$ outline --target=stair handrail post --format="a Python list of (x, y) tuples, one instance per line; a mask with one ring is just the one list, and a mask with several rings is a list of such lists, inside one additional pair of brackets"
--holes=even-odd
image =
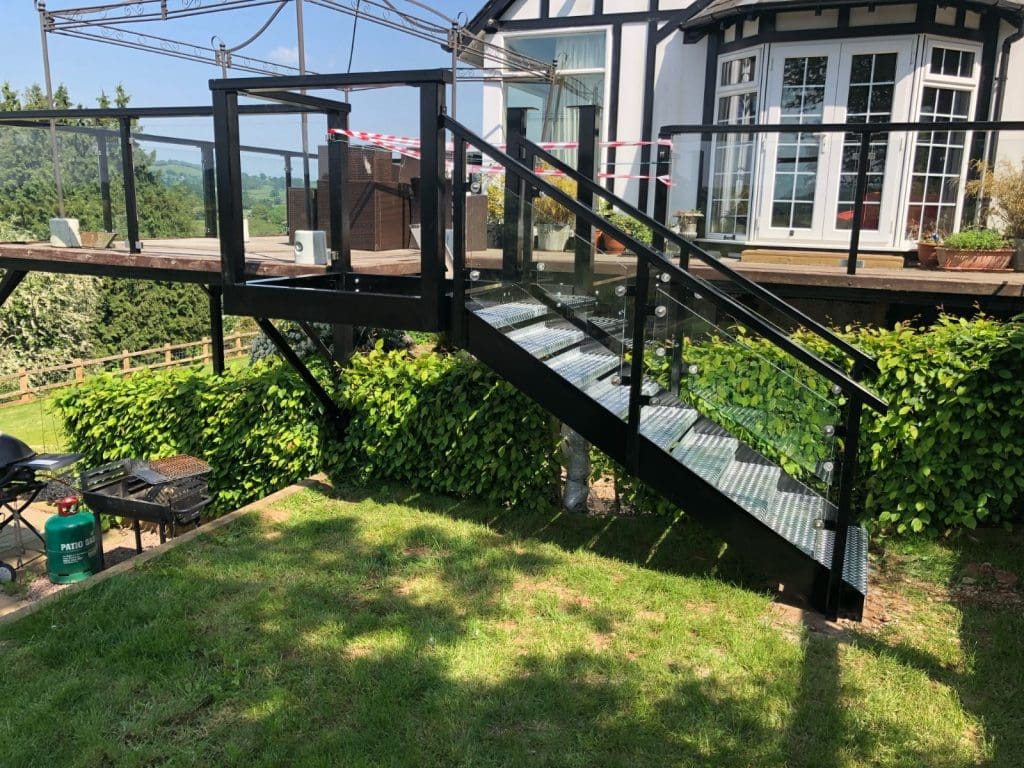
[(451, 323), (452, 333), (454, 341), (461, 346), (465, 346), (467, 342), (465, 316), (466, 276), (466, 202), (467, 188), (466, 177), (467, 173), (466, 142), (462, 137), (454, 136), (453, 161), (453, 204), (452, 215), (453, 237), (452, 255), (453, 263), (453, 293)]
[(632, 340), (629, 380), (629, 395), (626, 468), (633, 474), (637, 474), (639, 469), (639, 457), (641, 410), (644, 403), (644, 397), (642, 389), (645, 364), (644, 356), (647, 318), (651, 308), (648, 303), (650, 276), (649, 266), (645, 259), (637, 257), (635, 283), (633, 291), (633, 317)]
[[(837, 502), (837, 513), (835, 526), (833, 551), (828, 579), (825, 612), (828, 618), (833, 620), (839, 617), (844, 583), (843, 579), (849, 526), (853, 523), (852, 504), (853, 489), (856, 481), (857, 462), (863, 405), (862, 399), (855, 391), (847, 395), (843, 429), (843, 448), (840, 460), (839, 496)], [(863, 368), (856, 364), (851, 375), (856, 380), (861, 380), (864, 374)]]
[[(654, 207), (653, 218), (667, 228), (668, 222), (669, 185), (661, 180), (667, 178), (671, 172), (672, 149), (670, 136), (659, 134), (656, 150), (656, 159)], [(678, 396), (681, 388), (682, 372), (682, 335), (680, 330), (673, 335), (670, 357), (669, 382), (669, 390)], [(670, 283), (669, 291), (674, 301), (669, 308), (670, 317), (669, 328), (680, 329), (678, 304), (683, 304), (692, 293)], [(664, 254), (666, 247), (666, 239), (663, 233), (656, 228), (652, 232), (652, 247)], [(685, 248), (680, 248), (678, 260), (680, 268), (689, 270), (689, 251)]]
[[(524, 200), (526, 189), (525, 183), (513, 174), (505, 173), (504, 222), (502, 272), (503, 279), (514, 280), (520, 273), (525, 261), (521, 256), (521, 249), (525, 239), (525, 232), (523, 228)], [(521, 107), (509, 107), (506, 112), (506, 128), (505, 132), (506, 154), (521, 162), (525, 160), (525, 150), (524, 141), (526, 134), (529, 108)]]
[(865, 127), (861, 132), (860, 136), (854, 199), (853, 219), (848, 253), (847, 270), (847, 275), (856, 275), (857, 259), (859, 251), (865, 197), (867, 192), (867, 176), (870, 153), (871, 131)]
[[(577, 155), (577, 169), (580, 175), (593, 181), (596, 176), (598, 146), (597, 148), (599, 105), (579, 105), (571, 108), (577, 111), (578, 118)], [(594, 263), (593, 229), (585, 219), (577, 214), (575, 221), (574, 287), (577, 293), (589, 294), (593, 287)], [(594, 198), (591, 190), (582, 185), (577, 185), (577, 201), (593, 210)]]

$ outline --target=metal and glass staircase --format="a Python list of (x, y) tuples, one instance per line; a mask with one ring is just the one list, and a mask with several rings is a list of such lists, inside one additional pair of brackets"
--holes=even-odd
[[(863, 405), (882, 410), (887, 406), (858, 381), (875, 367), (873, 361), (824, 328), (720, 263), (711, 266), (724, 276), (716, 282), (700, 278), (689, 267), (690, 257), (715, 260), (520, 136), (510, 138), (507, 156), (452, 121), (447, 123), (455, 138), (455, 274), (452, 298), (457, 336), (467, 349), (642, 480), (716, 532), (743, 555), (754, 560), (785, 590), (829, 615), (860, 616), (867, 591), (867, 535), (851, 511), (860, 415)], [(506, 167), (504, 252), (499, 266), (490, 253), (466, 251), (459, 202), (465, 188), (465, 150), (470, 144)], [(541, 253), (535, 246), (532, 232), (569, 222), (564, 249)], [(632, 227), (633, 235), (593, 209), (593, 198), (603, 198), (652, 234)], [(549, 177), (536, 172), (540, 161), (578, 183), (575, 197), (551, 185)], [(625, 244), (627, 251), (615, 255), (595, 246), (590, 235), (595, 228)]]

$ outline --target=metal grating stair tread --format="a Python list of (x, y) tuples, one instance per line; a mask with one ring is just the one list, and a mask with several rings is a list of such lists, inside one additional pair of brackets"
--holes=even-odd
[(685, 406), (646, 406), (641, 410), (640, 432), (646, 437), (660, 447), (667, 450), (699, 420), (700, 416), (696, 410)]
[(619, 365), (619, 358), (610, 353), (573, 349), (545, 362), (548, 366), (558, 374), (580, 388), (584, 388), (602, 376), (616, 369)]
[[(626, 418), (628, 412), (629, 396), (629, 386), (613, 383), (609, 377), (595, 382), (585, 389), (585, 393), (604, 407), (621, 418)], [(645, 379), (642, 389), (643, 394), (652, 395), (657, 393), (660, 388), (657, 383), (651, 380)]]
[(585, 337), (582, 331), (568, 325), (548, 325), (544, 323), (540, 323), (515, 330), (507, 334), (509, 339), (536, 357), (546, 357), (566, 349), (583, 341)]
[(774, 465), (763, 463), (753, 463), (734, 460), (724, 471), (718, 484), (719, 489), (746, 509), (760, 518), (769, 509), (776, 494), (782, 469)]
[(565, 307), (571, 309), (577, 309), (590, 307), (596, 305), (597, 301), (596, 297), (585, 295), (551, 291), (545, 289), (544, 293), (560, 307)]
[(627, 348), (632, 347), (632, 339), (626, 333), (626, 323), (622, 318), (618, 318), (601, 316), (589, 316), (587, 321), (605, 334), (616, 339)]
[(474, 310), (475, 314), (489, 324), (496, 328), (502, 328), (542, 317), (548, 314), (548, 309), (542, 303), (534, 302), (516, 301), (489, 305)]
[(725, 470), (733, 460), (739, 444), (738, 440), (727, 435), (695, 431), (691, 429), (670, 453), (679, 461), (704, 479), (716, 485)]
[[(843, 571), (843, 580), (863, 595), (867, 595), (868, 539), (868, 535), (865, 529), (859, 526), (849, 526), (847, 536), (846, 553)], [(836, 532), (826, 529), (815, 530), (816, 537), (812, 556), (820, 563), (828, 568), (831, 564)]]

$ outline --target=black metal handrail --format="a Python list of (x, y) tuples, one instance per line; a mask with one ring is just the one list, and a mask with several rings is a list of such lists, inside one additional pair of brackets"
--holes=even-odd
[(772, 308), (787, 315), (867, 369), (870, 374), (878, 375), (877, 361), (778, 296), (730, 267), (691, 241), (674, 232), (662, 223), (644, 214), (637, 208), (594, 181), (581, 175), (571, 166), (529, 140), (523, 139), (524, 143), (534, 155), (560, 172), (570, 175), (590, 192), (632, 217), (641, 221), (657, 235), (695, 256), (708, 265), (740, 286), (746, 291), (769, 304)]
[[(607, 233), (631, 249), (637, 256), (642, 258), (645, 267), (650, 266), (667, 273), (690, 289), (699, 292), (720, 308), (728, 312), (775, 345), (836, 385), (844, 392), (884, 414), (888, 408), (887, 403), (839, 368), (814, 354), (792, 340), (784, 331), (768, 320), (749, 309), (709, 282), (693, 275), (668, 260), (661, 254), (614, 225), (561, 190), (536, 175), (535, 171), (495, 147), (458, 122), (446, 115), (441, 118), (443, 126), (505, 167), (506, 171), (555, 200), (585, 222)], [(578, 181), (581, 176), (574, 169), (568, 176)]]

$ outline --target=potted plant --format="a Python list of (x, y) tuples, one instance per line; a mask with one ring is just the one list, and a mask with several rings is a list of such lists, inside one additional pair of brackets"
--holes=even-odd
[[(543, 251), (560, 252), (564, 250), (572, 232), (572, 228), (575, 218), (571, 211), (552, 198), (542, 194), (533, 201), (534, 224), (537, 234), (537, 249)], [(571, 197), (576, 198), (576, 182), (564, 177), (555, 177), (547, 179), (551, 184)]]
[(925, 269), (936, 269), (938, 265), (937, 249), (943, 244), (943, 238), (936, 230), (929, 234), (921, 233), (917, 238), (917, 254), (919, 266)]
[(937, 250), (937, 256), (940, 269), (949, 270), (972, 270), (1003, 271), (1009, 268), (1015, 251), (999, 232), (989, 229), (961, 231), (948, 236)]
[(677, 232), (682, 236), (688, 239), (696, 239), (698, 236), (698, 228), (701, 221), (705, 216), (699, 209), (682, 209), (673, 214), (676, 221)]
[[(606, 205), (601, 210), (602, 217), (623, 232), (648, 245), (652, 242), (652, 232), (650, 228), (633, 218)], [(627, 249), (624, 244), (609, 234), (595, 230), (595, 245), (607, 254), (619, 255)]]
[(1002, 161), (993, 168), (981, 161), (975, 165), (979, 178), (967, 184), (966, 189), (968, 193), (982, 199), (982, 213), (985, 219), (994, 218), (998, 224), (1002, 226), (1005, 237), (1015, 243), (1015, 255), (1013, 259), (1013, 267), (1018, 271), (1024, 271), (1024, 158), (1016, 164), (1007, 160)]

